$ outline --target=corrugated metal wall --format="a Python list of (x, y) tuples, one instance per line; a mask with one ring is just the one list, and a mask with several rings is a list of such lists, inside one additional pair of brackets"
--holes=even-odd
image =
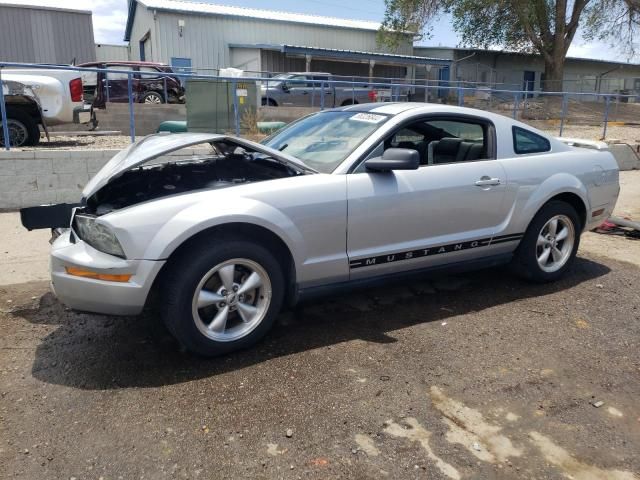
[[(377, 44), (375, 31), (359, 30), (318, 25), (297, 24), (248, 18), (185, 14), (158, 11), (154, 17), (142, 3), (138, 5), (131, 35), (132, 59), (139, 41), (147, 31), (151, 31), (153, 55), (147, 54), (147, 59), (169, 63), (172, 57), (191, 58), (194, 69), (213, 69), (231, 66), (229, 44), (284, 44), (376, 52), (387, 51), (384, 47)], [(412, 54), (412, 46), (409, 42), (400, 48), (397, 53)], [(179, 19), (184, 20), (184, 26), (181, 34), (178, 24)]]
[(129, 47), (126, 45), (118, 45), (100, 44), (96, 44), (96, 61), (127, 61), (129, 58)]
[(10, 6), (0, 4), (0, 60), (7, 61), (38, 63), (69, 64), (75, 57), (76, 63), (94, 61), (96, 56), (91, 15), (83, 13)]
[(306, 59), (299, 57), (287, 57), (280, 52), (268, 50), (261, 51), (262, 65), (262, 70), (269, 72), (296, 72), (305, 71)]
[(150, 32), (150, 49), (146, 47), (145, 56), (147, 61), (162, 61), (168, 64), (170, 59), (161, 58), (156, 55), (157, 47), (157, 36), (156, 34), (157, 26), (154, 20), (152, 12), (147, 9), (139, 3), (136, 9), (135, 20), (132, 27), (130, 42), (130, 60), (140, 60), (140, 53), (139, 42)]

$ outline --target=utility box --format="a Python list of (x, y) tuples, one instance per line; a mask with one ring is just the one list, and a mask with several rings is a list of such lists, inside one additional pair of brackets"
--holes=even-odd
[(187, 130), (194, 132), (228, 133), (235, 132), (234, 99), (234, 85), (236, 91), (239, 124), (242, 128), (243, 118), (254, 118), (257, 110), (257, 86), (255, 82), (239, 81), (233, 82), (210, 79), (187, 79), (186, 87)]

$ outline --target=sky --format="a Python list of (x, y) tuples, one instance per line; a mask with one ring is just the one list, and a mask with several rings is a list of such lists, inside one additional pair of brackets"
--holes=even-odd
[[(272, 0), (268, 2), (261, 0), (218, 0), (206, 2), (246, 7), (277, 10), (380, 22), (384, 15), (384, 0), (350, 0), (346, 6), (342, 0)], [(0, 3), (27, 4), (91, 10), (93, 14), (94, 34), (96, 43), (122, 44), (127, 15), (127, 0), (8, 0), (0, 0)], [(624, 61), (630, 60), (619, 51), (606, 44), (595, 42), (587, 43), (577, 35), (568, 53), (569, 56)], [(418, 42), (417, 44), (452, 47), (459, 46), (460, 38), (452, 29), (450, 18), (445, 16), (433, 23), (430, 29), (431, 37)], [(638, 57), (630, 61), (639, 62)]]

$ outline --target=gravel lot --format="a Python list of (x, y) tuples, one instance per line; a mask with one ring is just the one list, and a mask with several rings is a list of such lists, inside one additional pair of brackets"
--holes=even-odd
[[(233, 478), (383, 478), (404, 479), (507, 478), (632, 480), (640, 473), (640, 293), (640, 241), (587, 234), (573, 271), (561, 282), (543, 286), (523, 283), (501, 269), (382, 288), (323, 300), (281, 315), (272, 333), (255, 349), (208, 361), (181, 353), (154, 315), (122, 318), (76, 313), (63, 308), (49, 292), (43, 273), (46, 268), (46, 235), (18, 230), (16, 214), (1, 214), (0, 227), (11, 234), (3, 244), (2, 270), (18, 270), (0, 281), (0, 477), (28, 479)], [(624, 172), (620, 212), (639, 214), (640, 172)]]
[[(623, 126), (609, 125), (607, 129), (607, 140), (614, 140), (631, 144), (640, 143), (640, 126)], [(566, 125), (563, 129), (563, 137), (574, 138), (579, 138), (591, 140), (601, 140), (604, 126), (592, 126)], [(559, 126), (551, 128), (544, 125), (536, 125), (536, 122), (530, 122), (531, 124), (544, 131), (555, 136), (559, 135)]]

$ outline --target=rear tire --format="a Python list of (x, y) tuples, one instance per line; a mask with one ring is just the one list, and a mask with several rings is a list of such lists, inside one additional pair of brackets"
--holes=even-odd
[[(36, 120), (32, 118), (29, 114), (23, 111), (11, 108), (7, 108), (7, 115), (10, 143), (12, 147), (35, 146), (40, 142), (40, 132), (38, 124)], [(4, 147), (4, 136), (0, 124), (0, 145)]]
[(578, 215), (572, 206), (562, 201), (551, 201), (543, 206), (532, 220), (520, 244), (517, 249), (511, 265), (514, 272), (521, 277), (527, 280), (539, 283), (544, 283), (554, 281), (562, 277), (573, 262), (579, 246), (580, 236), (582, 227)]
[(357, 105), (359, 103), (358, 101), (346, 100), (342, 102), (341, 106)]
[(144, 94), (141, 100), (141, 103), (148, 104), (156, 105), (165, 103), (164, 97), (160, 92), (151, 91)]
[(250, 347), (261, 339), (271, 327), (281, 307), (284, 298), (285, 282), (281, 267), (275, 257), (261, 245), (241, 239), (219, 239), (207, 238), (185, 250), (172, 259), (165, 277), (162, 299), (162, 317), (170, 332), (188, 351), (205, 356), (215, 356)]

